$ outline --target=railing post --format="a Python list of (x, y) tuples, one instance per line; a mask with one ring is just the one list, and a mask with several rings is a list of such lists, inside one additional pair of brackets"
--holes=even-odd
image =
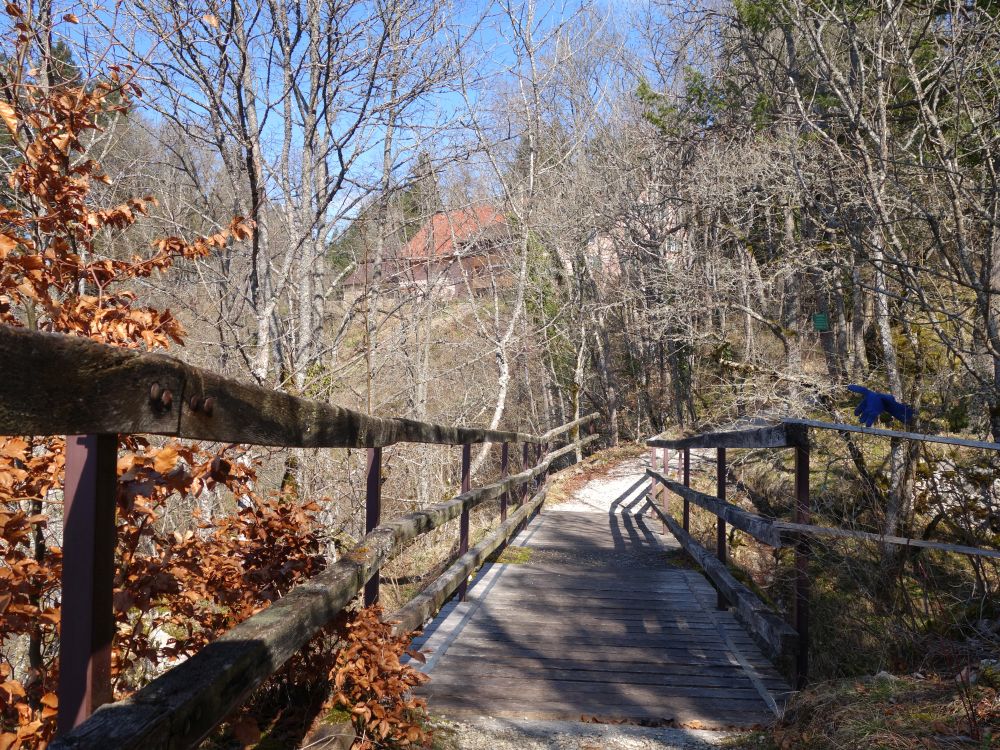
[[(509, 475), (509, 442), (503, 442), (501, 448), (501, 460), (500, 464), (501, 480), (507, 479)], [(500, 510), (501, 522), (506, 521), (508, 510), (508, 502), (509, 492), (505, 491), (501, 496), (500, 503)]]
[[(519, 506), (524, 504), (529, 495), (530, 489), (533, 483), (529, 480), (522, 485), (520, 496)], [(529, 443), (523, 443), (522, 458), (522, 471), (529, 469)]]
[[(690, 487), (690, 449), (686, 447), (683, 451), (683, 483), (685, 487)], [(685, 532), (689, 532), (690, 510), (690, 504), (688, 499), (684, 497), (683, 504), (683, 528)]]
[[(649, 488), (650, 500), (654, 505), (658, 505), (658, 484), (655, 478), (651, 477)], [(657, 470), (657, 447), (650, 447), (650, 467), (653, 472)]]
[(61, 615), (57, 730), (59, 735), (67, 733), (88, 718), (96, 708), (113, 699), (111, 684), (111, 650), (115, 627), (113, 608), (113, 588), (116, 536), (117, 435), (86, 435), (66, 437), (63, 528), (62, 607)]
[[(381, 508), (381, 489), (382, 481), (381, 477), (382, 447), (376, 447), (367, 449), (366, 504), (366, 534), (371, 532), (380, 524)], [(376, 570), (365, 586), (364, 593), (364, 606), (370, 606), (378, 602), (379, 598), (380, 571)]]
[[(726, 499), (726, 449), (719, 447), (717, 451), (717, 496), (723, 503)], [(727, 565), (726, 522), (722, 517), (717, 517), (717, 558), (723, 565)], [(721, 590), (718, 592), (717, 605), (719, 609), (727, 609), (727, 602)]]
[[(810, 545), (808, 540), (803, 534), (796, 545), (795, 565), (796, 569), (795, 616), (798, 635), (798, 652), (796, 662), (796, 685), (799, 690), (804, 687), (808, 679), (810, 577), (809, 573)], [(795, 446), (795, 481), (796, 501), (794, 519), (796, 523), (809, 524), (811, 520), (809, 463), (810, 451), (808, 443)]]
[[(669, 471), (670, 459), (669, 449), (662, 448), (661, 463), (664, 475), (668, 480), (670, 477)], [(664, 487), (660, 487), (660, 496), (662, 500), (662, 509), (665, 515), (669, 515), (670, 497), (671, 493)], [(664, 530), (666, 534), (666, 527)]]
[[(462, 446), (461, 481), (461, 493), (465, 493), (471, 490), (471, 445), (467, 444)], [(460, 524), (459, 557), (463, 555), (468, 551), (469, 545), (470, 519), (470, 510), (464, 506), (461, 513)], [(467, 590), (467, 579), (463, 579), (458, 591), (459, 601), (465, 601)]]

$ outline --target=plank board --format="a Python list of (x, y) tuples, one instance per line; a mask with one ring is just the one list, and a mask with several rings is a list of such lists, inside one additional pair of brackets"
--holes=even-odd
[(611, 504), (609, 511), (545, 510), (511, 543), (531, 549), (527, 564), (492, 564), (484, 567), (470, 588), (466, 602), (449, 604), (413, 643), (428, 655), (423, 669), (432, 679), (419, 690), (433, 713), (457, 717), (480, 716), (617, 721), (680, 725), (696, 722), (705, 727), (749, 727), (774, 721), (774, 710), (789, 690), (785, 681), (759, 651), (732, 614), (714, 609), (715, 589), (696, 571), (671, 566), (667, 557), (679, 548), (676, 539), (659, 531), (661, 523), (646, 517), (645, 484), (638, 476), (628, 492)]

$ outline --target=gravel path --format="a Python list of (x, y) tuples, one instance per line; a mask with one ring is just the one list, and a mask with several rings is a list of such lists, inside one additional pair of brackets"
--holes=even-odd
[(439, 722), (434, 747), (443, 750), (701, 750), (720, 747), (731, 734), (723, 732), (690, 729), (650, 728), (631, 725), (592, 724), (560, 721), (524, 721), (505, 719), (484, 718), (465, 722)]

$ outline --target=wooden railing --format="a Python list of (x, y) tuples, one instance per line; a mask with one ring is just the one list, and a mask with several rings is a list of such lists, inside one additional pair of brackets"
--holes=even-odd
[[(59, 699), (59, 735), (50, 750), (70, 748), (187, 748), (195, 745), (364, 590), (366, 604), (377, 600), (379, 569), (415, 538), (453, 519), (460, 519), (459, 557), (442, 575), (394, 616), (399, 633), (419, 626), (456, 591), (463, 597), (468, 574), (514, 533), (545, 499), (544, 479), (552, 463), (594, 442), (598, 435), (581, 436), (581, 428), (594, 425), (594, 413), (540, 435), (429, 424), (407, 419), (381, 418), (235, 381), (164, 356), (122, 350), (82, 339), (0, 326), (0, 435), (67, 435)], [(220, 442), (307, 448), (337, 447), (368, 448), (366, 535), (353, 550), (261, 612), (244, 621), (125, 700), (111, 704), (110, 661), (114, 624), (112, 601), (114, 569), (117, 436), (141, 433)], [(452, 499), (383, 523), (381, 519), (381, 449), (402, 442), (462, 445), (462, 492)], [(501, 480), (473, 490), (470, 486), (471, 445), (478, 443), (501, 443)], [(500, 525), (472, 550), (468, 549), (470, 511), (478, 505), (500, 498)], [(520, 473), (509, 475), (509, 444), (523, 444)], [(550, 444), (565, 437), (570, 443), (553, 451)], [(508, 517), (509, 500), (518, 506)]]
[[(876, 541), (881, 544), (930, 549), (972, 556), (1000, 558), (1000, 551), (961, 545), (814, 525), (810, 523), (810, 429), (833, 430), (999, 451), (1000, 444), (949, 437), (804, 420), (789, 419), (774, 425), (724, 432), (708, 433), (677, 439), (656, 437), (647, 441), (651, 454), (649, 495), (655, 512), (715, 584), (720, 609), (731, 606), (769, 658), (792, 658), (798, 687), (802, 687), (808, 680), (809, 652), (810, 541), (818, 537)], [(795, 452), (795, 501), (793, 522), (761, 516), (727, 502), (727, 448), (740, 449), (792, 448)], [(728, 568), (727, 523), (772, 548), (794, 548), (796, 576), (792, 627), (761, 601), (749, 588), (737, 581)], [(716, 494), (712, 496), (690, 488), (691, 449), (714, 449), (716, 453)], [(693, 503), (716, 516), (716, 547), (714, 555), (690, 535), (690, 507)], [(660, 508), (661, 487), (683, 499), (681, 523), (674, 519), (665, 500)], [(679, 482), (669, 478), (670, 450), (677, 451)], [(660, 467), (665, 471), (658, 471), (657, 449), (662, 451)]]

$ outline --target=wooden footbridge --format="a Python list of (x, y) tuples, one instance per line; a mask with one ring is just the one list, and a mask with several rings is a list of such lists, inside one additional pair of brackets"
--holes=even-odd
[(558, 505), (536, 517), (512, 543), (527, 551), (527, 562), (484, 566), (463, 602), (449, 603), (426, 629), (416, 645), (429, 651), (424, 669), (432, 678), (423, 690), (435, 712), (454, 717), (474, 716), (640, 723), (653, 726), (744, 727), (773, 722), (789, 688), (731, 612), (718, 610), (715, 591), (702, 574), (676, 562), (681, 547), (671, 534), (662, 534), (648, 499), (648, 483), (642, 474), (626, 474), (613, 497), (591, 509), (562, 510)]
[[(779, 711), (787, 686), (769, 660), (785, 663), (799, 685), (807, 677), (810, 540), (816, 536), (877, 539), (882, 544), (929, 547), (960, 554), (1000, 557), (996, 551), (810, 525), (809, 429), (833, 429), (994, 449), (990, 444), (796, 420), (680, 439), (653, 438), (650, 465), (621, 477), (621, 486), (588, 508), (565, 506), (537, 515), (546, 496), (548, 471), (595, 444), (592, 414), (539, 435), (436, 425), (404, 419), (378, 418), (227, 379), (168, 357), (115, 349), (83, 339), (0, 327), (0, 435), (68, 435), (66, 453), (58, 736), (50, 749), (192, 748), (362, 593), (367, 604), (378, 599), (379, 569), (418, 536), (458, 518), (459, 554), (446, 571), (392, 617), (399, 632), (427, 625), (420, 645), (431, 650), (426, 667), (433, 679), (426, 688), (433, 712), (728, 727), (767, 723)], [(366, 535), (353, 551), (124, 700), (111, 702), (110, 659), (115, 626), (113, 600), (118, 435), (149, 434), (216, 442), (304, 448), (368, 448)], [(461, 492), (451, 499), (386, 522), (381, 517), (381, 449), (403, 441), (461, 446)], [(790, 521), (762, 517), (727, 502), (727, 448), (795, 450), (796, 516)], [(727, 525), (769, 546), (794, 548), (797, 573), (795, 607), (787, 622), (735, 579), (727, 566)], [(471, 445), (498, 443), (500, 478), (484, 486), (471, 488)], [(691, 449), (714, 449), (717, 490), (712, 496), (690, 488)], [(717, 516), (717, 545), (710, 552), (688, 534), (691, 503)], [(486, 538), (469, 548), (469, 513), (488, 501), (499, 501), (499, 522)], [(483, 564), (510, 540), (531, 552), (525, 564)], [(682, 548), (701, 570), (670, 562)], [(670, 508), (669, 497), (681, 498), (683, 506)]]

